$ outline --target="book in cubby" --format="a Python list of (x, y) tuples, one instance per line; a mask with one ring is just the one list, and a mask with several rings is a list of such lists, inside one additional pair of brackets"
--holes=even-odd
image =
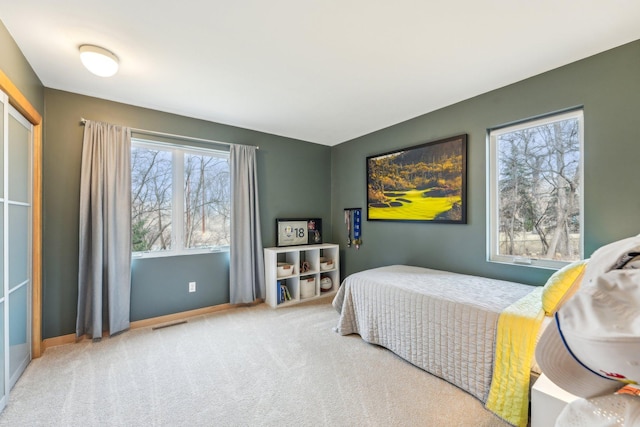
[(278, 280), (277, 283), (277, 303), (280, 304), (287, 301), (291, 301), (292, 297), (285, 280)]

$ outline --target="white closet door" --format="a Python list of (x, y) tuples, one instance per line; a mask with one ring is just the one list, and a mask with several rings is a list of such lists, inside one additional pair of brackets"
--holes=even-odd
[(10, 391), (31, 360), (31, 310), (32, 280), (31, 276), (32, 216), (32, 191), (33, 127), (17, 110), (8, 104), (8, 97), (0, 91), (0, 277), (0, 411), (6, 404)]
[(5, 349), (8, 345), (5, 341), (5, 332), (6, 320), (8, 313), (6, 309), (5, 274), (5, 255), (4, 234), (5, 227), (4, 216), (5, 206), (4, 177), (5, 165), (4, 158), (5, 144), (4, 142), (8, 135), (8, 129), (5, 129), (6, 118), (8, 117), (7, 102), (7, 97), (4, 93), (0, 92), (0, 409), (5, 407), (6, 403), (6, 398), (9, 388), (8, 381), (5, 380), (8, 369), (8, 365), (6, 362), (6, 353)]
[(5, 222), (7, 226), (5, 234), (5, 264), (8, 275), (8, 298), (9, 320), (8, 328), (9, 340), (9, 389), (13, 386), (27, 366), (31, 359), (31, 256), (31, 224), (32, 126), (14, 107), (9, 107), (8, 130), (8, 142), (5, 154), (6, 158), (5, 189), (7, 194), (5, 212)]

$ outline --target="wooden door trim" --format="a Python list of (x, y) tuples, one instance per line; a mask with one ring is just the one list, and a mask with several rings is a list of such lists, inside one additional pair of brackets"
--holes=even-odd
[(31, 274), (32, 286), (32, 351), (32, 358), (37, 358), (41, 356), (42, 336), (42, 117), (27, 99), (11, 81), (1, 69), (0, 71), (0, 89), (8, 95), (10, 104), (20, 112), (33, 126), (33, 142), (32, 225), (32, 270)]

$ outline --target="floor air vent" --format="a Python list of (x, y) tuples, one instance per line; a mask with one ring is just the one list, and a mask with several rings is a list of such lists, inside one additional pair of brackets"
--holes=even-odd
[(186, 319), (182, 321), (177, 321), (177, 322), (160, 325), (151, 328), (154, 330), (161, 329), (178, 325), (187, 323)]

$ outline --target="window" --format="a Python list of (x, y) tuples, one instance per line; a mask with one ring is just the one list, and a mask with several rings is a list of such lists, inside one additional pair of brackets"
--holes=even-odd
[(132, 187), (132, 250), (136, 256), (174, 255), (205, 252), (227, 247), (230, 243), (230, 182), (228, 152), (153, 142), (133, 138), (131, 153)]
[(534, 265), (545, 267), (558, 268), (569, 262), (582, 258), (583, 200), (582, 158), (583, 144), (583, 114), (581, 109), (525, 122), (489, 131), (489, 198), (489, 260), (494, 261)]

